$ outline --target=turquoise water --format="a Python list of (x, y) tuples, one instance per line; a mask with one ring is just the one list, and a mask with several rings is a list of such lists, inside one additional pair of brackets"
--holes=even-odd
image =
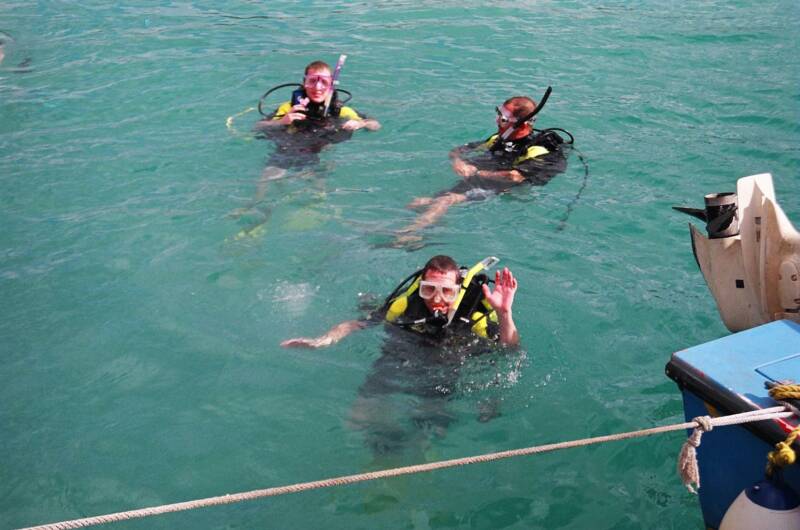
[[(790, 218), (800, 221), (800, 42), (796, 37), (800, 14), (796, 2), (636, 2), (418, 3), (247, 2), (141, 3), (134, 5), (11, 2), (0, 5), (4, 59), (0, 66), (0, 341), (4, 366), (0, 372), (0, 528), (12, 528), (354, 473), (385, 465), (404, 465), (643, 428), (682, 420), (681, 397), (662, 369), (673, 351), (727, 334), (692, 257), (685, 217), (669, 210), (675, 204), (701, 206), (704, 193), (733, 190), (737, 177), (771, 171), (778, 197)], [(697, 503), (673, 472), (683, 434), (675, 434), (114, 524), (121, 528), (703, 528)], [(286, 351), (277, 344), (287, 337), (319, 334), (340, 320), (358, 317), (359, 293), (384, 294), (434, 253), (448, 253), (467, 264), (495, 254), (520, 278), (515, 310), (523, 351), (473, 360), (463, 370), (459, 392), (446, 404), (452, 421), (445, 432), (429, 433), (393, 458), (376, 461), (347, 418), (386, 334), (377, 326), (322, 351)], [(456, 207), (424, 233), (426, 248), (411, 252), (384, 247), (392, 232), (413, 219), (405, 203), (455, 184), (445, 153), (454, 145), (488, 136), (494, 125), (494, 105), (519, 92), (538, 98), (549, 84), (555, 89), (536, 125), (571, 130), (590, 165), (590, 177), (561, 231), (562, 220), (585, 180), (583, 166), (574, 154), (568, 171), (544, 186)], [(275, 83), (298, 81), (304, 64), (319, 57), (333, 63), (339, 53), (348, 53), (341, 84), (355, 94), (353, 105), (384, 123), (379, 133), (363, 132), (325, 152), (317, 173), (277, 182), (268, 190), (272, 216), (262, 236), (232, 240), (253, 219), (227, 217), (251, 199), (271, 146), (228, 131), (225, 119), (255, 104), (260, 94)], [(476, 419), (485, 400), (500, 402), (500, 416), (484, 424)], [(235, 126), (246, 133), (256, 114), (239, 116)]]

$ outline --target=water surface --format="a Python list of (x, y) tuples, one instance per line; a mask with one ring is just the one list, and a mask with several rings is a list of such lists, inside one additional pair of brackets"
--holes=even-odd
[[(0, 65), (0, 334), (4, 367), (0, 371), (0, 527), (17, 527), (360, 472), (382, 464), (405, 465), (636, 429), (683, 420), (679, 393), (662, 369), (672, 352), (726, 334), (691, 253), (686, 218), (670, 210), (671, 204), (701, 206), (704, 193), (733, 190), (738, 177), (771, 171), (781, 205), (796, 224), (800, 218), (800, 44), (795, 37), (800, 15), (794, 2), (710, 2), (688, 5), (656, 2), (435, 2), (238, 2), (143, 2), (133, 5), (7, 2), (0, 7), (4, 59)], [(120, 528), (703, 528), (697, 502), (681, 485), (673, 469), (683, 435), (676, 434), (116, 524)], [(338, 321), (358, 317), (359, 292), (381, 296), (434, 253), (449, 253), (467, 265), (495, 254), (521, 281), (515, 308), (523, 350), (480, 358), (462, 367), (458, 390), (446, 403), (447, 429), (426, 431), (419, 444), (379, 462), (349, 418), (387, 334), (378, 325), (323, 351), (285, 351), (277, 344), (287, 337), (319, 334)], [(315, 173), (275, 183), (270, 192), (271, 220), (257, 238), (233, 238), (250, 220), (227, 217), (251, 199), (271, 146), (227, 130), (226, 118), (253, 106), (270, 85), (300, 80), (302, 66), (318, 57), (333, 63), (341, 52), (348, 54), (341, 85), (354, 93), (353, 107), (382, 120), (380, 133), (363, 132), (325, 152)], [(578, 156), (550, 184), (456, 207), (424, 234), (427, 247), (413, 253), (381, 246), (414, 215), (403, 205), (456, 183), (445, 153), (454, 146), (492, 133), (495, 105), (518, 93), (538, 98), (549, 84), (555, 89), (536, 125), (569, 129), (590, 166), (588, 181)], [(477, 421), (487, 399), (499, 404), (498, 417)], [(244, 134), (257, 116), (250, 111), (234, 121)]]

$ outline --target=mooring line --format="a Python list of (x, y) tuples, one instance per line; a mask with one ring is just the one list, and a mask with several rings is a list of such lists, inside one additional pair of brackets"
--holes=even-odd
[(419, 473), (460, 466), (499, 460), (513, 457), (544, 453), (569, 448), (642, 437), (685, 429), (717, 427), (790, 417), (794, 415), (787, 407), (779, 406), (744, 413), (714, 418), (706, 416), (699, 420), (641, 430), (499, 452), (429, 463), (351, 475), (315, 481), (206, 498), (202, 499), (72, 520), (25, 528), (20, 530), (62, 530), (86, 527), (96, 525), (206, 507), (236, 503), (261, 498), (301, 492), (309, 490)]

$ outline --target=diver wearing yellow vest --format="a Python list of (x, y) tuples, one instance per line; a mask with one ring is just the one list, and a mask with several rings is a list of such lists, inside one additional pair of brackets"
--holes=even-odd
[[(338, 76), (346, 56), (342, 55), (333, 74), (329, 65), (322, 61), (315, 61), (306, 66), (302, 85), (286, 84), (275, 87), (263, 95), (258, 109), (265, 117), (254, 125), (254, 130), (262, 136), (275, 141), (276, 149), (268, 162), (264, 180), (271, 180), (282, 177), (287, 168), (302, 168), (319, 163), (318, 154), (328, 145), (348, 140), (354, 131), (363, 128), (374, 131), (380, 129), (380, 123), (374, 119), (363, 117), (354, 109), (343, 104), (349, 99), (349, 92), (337, 88)], [(262, 112), (261, 105), (267, 95), (276, 90), (285, 87), (298, 87), (292, 93), (291, 100), (281, 103), (270, 115)], [(348, 97), (344, 102), (339, 99), (339, 92), (347, 93)]]
[(434, 338), (442, 338), (451, 333), (460, 334), (465, 332), (506, 345), (518, 345), (519, 335), (512, 316), (512, 306), (518, 282), (507, 268), (496, 272), (493, 292), (484, 272), (497, 262), (497, 258), (488, 258), (468, 269), (460, 269), (453, 259), (447, 256), (439, 255), (430, 259), (423, 268), (410, 276), (395, 289), (381, 308), (368, 319), (346, 321), (338, 324), (321, 336), (313, 338), (296, 338), (283, 341), (280, 346), (319, 348), (334, 344), (354, 331), (365, 328), (372, 323), (383, 321)]
[[(264, 200), (269, 182), (285, 177), (288, 169), (300, 170), (313, 169), (320, 163), (319, 153), (329, 145), (342, 142), (351, 138), (353, 131), (363, 128), (372, 131), (380, 130), (381, 124), (376, 120), (362, 116), (354, 109), (343, 104), (350, 99), (350, 93), (337, 87), (339, 73), (346, 57), (342, 54), (333, 73), (330, 66), (322, 61), (315, 61), (306, 66), (302, 84), (287, 83), (271, 88), (261, 98), (257, 109), (264, 117), (253, 126), (258, 138), (265, 138), (273, 141), (276, 147), (270, 156), (258, 182), (255, 196), (248, 206), (236, 210), (231, 216), (238, 217), (248, 212)], [(283, 102), (270, 115), (262, 110), (262, 105), (269, 94), (288, 87), (295, 88), (289, 101)], [(344, 102), (339, 99), (340, 91), (348, 96)], [(242, 232), (251, 232), (251, 227)], [(259, 222), (256, 227), (263, 225)]]
[[(454, 172), (464, 179), (455, 186), (432, 197), (418, 197), (409, 204), (410, 208), (427, 207), (412, 223), (399, 231), (395, 243), (400, 246), (421, 239), (415, 233), (439, 219), (450, 206), (469, 200), (482, 199), (492, 194), (503, 192), (519, 184), (526, 182), (536, 185), (544, 185), (556, 175), (566, 170), (566, 156), (573, 139), (569, 133), (560, 129), (535, 130), (533, 126), (536, 114), (543, 106), (550, 92), (549, 88), (539, 107), (531, 98), (520, 96), (512, 97), (496, 108), (497, 133), (487, 139), (470, 143), (454, 148), (449, 154)], [(562, 138), (558, 131), (565, 132), (569, 137), (569, 141)]]
[(380, 129), (380, 123), (376, 120), (362, 117), (353, 109), (338, 102), (338, 91), (335, 86), (344, 55), (337, 66), (337, 74), (335, 78), (328, 64), (322, 61), (314, 61), (305, 68), (302, 88), (292, 93), (292, 99), (283, 103), (274, 111), (272, 115), (256, 123), (255, 129), (259, 130), (292, 125), (296, 127), (317, 122), (324, 120), (337, 120), (341, 123), (340, 128), (347, 131), (353, 131), (363, 128), (374, 131)]

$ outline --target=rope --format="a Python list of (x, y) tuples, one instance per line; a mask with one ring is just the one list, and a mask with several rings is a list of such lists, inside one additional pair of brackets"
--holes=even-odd
[(775, 470), (794, 464), (796, 460), (796, 455), (791, 446), (800, 435), (800, 425), (788, 434), (790, 435), (785, 440), (776, 444), (776, 449), (768, 454), (768, 462), (766, 471), (767, 477), (772, 477)]
[(775, 384), (770, 385), (769, 392), (770, 397), (776, 400), (796, 399), (800, 399), (800, 385), (791, 383)]
[(772, 419), (792, 417), (793, 413), (780, 406), (752, 412), (716, 418), (705, 417), (700, 420), (616, 434), (505, 451), (481, 455), (339, 477), (321, 480), (202, 499), (60, 522), (26, 528), (21, 530), (62, 530), (86, 527), (101, 524), (193, 509), (235, 503), (260, 498), (300, 492), (315, 489), (425, 472), (465, 465), (494, 461), (508, 458), (549, 452), (569, 448), (642, 437), (685, 429), (701, 427), (701, 420), (703, 429)]
[(781, 404), (786, 405), (786, 407), (800, 417), (800, 410), (797, 405), (800, 405), (800, 386), (791, 381), (773, 382), (769, 381), (764, 384), (768, 389), (769, 395)]
[(226, 126), (229, 131), (235, 136), (248, 139), (252, 139), (251, 135), (246, 134), (239, 131), (235, 128), (234, 124), (235, 118), (256, 110), (256, 107), (249, 107), (244, 110), (231, 116), (226, 119)]
[(695, 484), (698, 489), (700, 486), (700, 477), (696, 454), (696, 450), (700, 445), (702, 436), (704, 432), (709, 432), (713, 429), (713, 425), (709, 416), (703, 416), (692, 419), (698, 425), (687, 440), (683, 445), (679, 455), (678, 464), (678, 472), (682, 479), (683, 483), (691, 493), (696, 493), (696, 489), (691, 485)]

